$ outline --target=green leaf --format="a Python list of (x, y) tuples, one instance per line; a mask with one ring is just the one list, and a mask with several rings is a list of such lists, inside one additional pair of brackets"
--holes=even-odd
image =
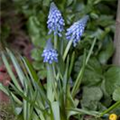
[(43, 6), (49, 6), (50, 2), (50, 0), (44, 0), (43, 2)]
[(54, 120), (61, 120), (60, 117), (60, 113), (59, 102), (55, 101), (57, 102), (53, 102), (52, 105), (52, 109), (54, 117)]
[(74, 0), (67, 0), (67, 6), (71, 5), (73, 1)]
[(109, 68), (105, 74), (105, 85), (106, 91), (110, 94), (112, 94), (116, 88), (120, 87), (120, 67), (114, 67), (116, 66), (110, 68), (110, 70)]
[(72, 94), (72, 97), (76, 97), (75, 96), (78, 92), (80, 86), (83, 78), (86, 65), (85, 66), (86, 62), (86, 52), (84, 52), (83, 60), (83, 64), (81, 68), (78, 73), (77, 77), (73, 86), (71, 94)]
[(110, 37), (106, 37), (104, 41), (103, 42), (102, 50), (100, 52), (98, 56), (98, 58), (101, 64), (106, 64), (109, 59), (113, 54), (114, 53), (114, 49), (113, 42)]
[(103, 0), (95, 0), (94, 3), (95, 4), (97, 4)]
[(18, 63), (17, 59), (15, 57), (10, 50), (7, 49), (8, 54), (11, 59), (12, 62), (14, 66), (20, 81), (23, 87), (24, 86), (25, 88), (25, 82), (26, 84), (25, 80), (26, 82), (26, 78), (24, 74), (22, 69), (19, 64), (21, 63)]
[(40, 46), (38, 47), (44, 48), (44, 47), (46, 43), (46, 41), (44, 40), (46, 40), (48, 36), (46, 36), (45, 29), (43, 33), (43, 29), (45, 28), (41, 28), (41, 26), (40, 22), (37, 17), (38, 16), (32, 16), (30, 17), (29, 18), (28, 23), (28, 27), (30, 38), (31, 36), (32, 41), (35, 46)]
[(18, 81), (15, 76), (13, 72), (12, 71), (11, 66), (10, 66), (6, 57), (3, 53), (2, 55), (2, 59), (9, 74), (12, 79), (13, 82), (17, 88), (21, 91), (22, 91), (22, 90), (18, 82)]
[(17, 104), (21, 105), (23, 103), (18, 99), (20, 98), (18, 98), (11, 92), (4, 86), (0, 83), (0, 90), (4, 92), (4, 93), (8, 95), (16, 102), (17, 102)]
[(33, 55), (31, 56), (34, 60), (39, 61), (43, 60), (42, 59), (42, 55), (41, 57), (43, 50), (42, 48), (38, 48), (40, 49), (34, 48), (36, 49), (33, 49), (31, 54)]
[(115, 90), (113, 93), (113, 100), (118, 101), (120, 100), (120, 87), (119, 87), (116, 89)]
[(75, 52), (73, 52), (71, 58), (69, 70), (69, 76), (70, 76), (74, 66), (75, 56)]
[(2, 91), (7, 95), (9, 95), (9, 93), (5, 87), (0, 83), (0, 90)]
[[(82, 84), (91, 86), (94, 85), (98, 84), (101, 80), (102, 76), (102, 68), (98, 60), (94, 57), (90, 58), (90, 59), (85, 69), (84, 75), (83, 79)], [(80, 56), (78, 60), (77, 60), (75, 64), (75, 68), (74, 68), (76, 73), (76, 75), (81, 67), (82, 62), (82, 58), (84, 57)]]
[(79, 114), (86, 115), (91, 115), (96, 117), (100, 115), (100, 113), (95, 111), (92, 111), (88, 110), (90, 111), (83, 109), (73, 108), (69, 108), (71, 109), (68, 109), (69, 113), (69, 117), (71, 115), (76, 115), (74, 114), (78, 115), (76, 114), (81, 115)]
[(99, 18), (99, 20), (98, 18), (96, 22), (98, 22), (96, 23), (102, 26), (103, 27), (104, 27), (114, 24), (114, 21), (113, 16), (107, 15), (101, 15)]
[(18, 116), (22, 111), (22, 107), (16, 107), (15, 110), (15, 112)]
[[(39, 91), (44, 99), (44, 100), (48, 99), (45, 97), (45, 95), (42, 84), (41, 84), (37, 75), (35, 71), (29, 61), (25, 58), (26, 59), (23, 59), (24, 62), (30, 76), (32, 80), (32, 83), (36, 89), (39, 89)], [(37, 84), (37, 85), (36, 86), (36, 84)]]
[(107, 107), (109, 107), (111, 105), (112, 101), (111, 95), (107, 93), (109, 92), (106, 91), (105, 85), (105, 81), (103, 80), (101, 84), (101, 89), (104, 95), (102, 100), (102, 104)]
[(45, 68), (44, 70), (40, 70), (38, 73), (38, 77), (42, 80), (44, 80), (47, 76), (47, 70)]
[(97, 38), (98, 40), (102, 40), (105, 36), (106, 35), (106, 31), (103, 30), (99, 28), (95, 31), (91, 33), (93, 34), (90, 35), (91, 38)]
[(82, 101), (81, 102), (82, 108), (86, 108), (90, 110), (96, 110), (97, 109), (99, 100), (102, 98), (103, 94), (100, 88), (98, 87), (84, 87), (83, 92)]
[(51, 65), (47, 63), (46, 68), (47, 66), (47, 97), (50, 102), (53, 102), (54, 100), (54, 98), (55, 94), (54, 96), (55, 92), (53, 92), (53, 89), (55, 89), (55, 80), (54, 76), (53, 69), (52, 65)]
[(40, 70), (45, 69), (44, 63), (43, 62), (33, 61), (33, 63), (32, 63), (35, 70)]

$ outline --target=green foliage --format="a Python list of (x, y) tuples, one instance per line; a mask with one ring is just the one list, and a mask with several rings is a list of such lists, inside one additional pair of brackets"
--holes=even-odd
[(98, 56), (98, 58), (101, 64), (106, 64), (107, 62), (113, 54), (114, 52), (114, 48), (113, 43), (110, 37), (106, 37), (104, 41), (103, 40), (102, 48)]
[(116, 88), (118, 89), (115, 89), (113, 94), (113, 98), (115, 101), (119, 101), (120, 99), (120, 87)]
[[(106, 91), (110, 94), (112, 94), (116, 88), (120, 86), (120, 67), (112, 67), (108, 69), (105, 74), (105, 81)], [(111, 83), (112, 83), (112, 84), (111, 85)]]
[[(106, 108), (111, 105), (112, 98), (110, 97), (111, 95), (113, 96), (113, 100), (118, 101), (119, 101), (119, 96), (120, 78), (119, 74), (120, 70), (120, 67), (113, 66), (106, 68), (108, 69), (103, 68), (106, 66), (101, 67), (100, 65), (100, 61), (99, 61), (94, 57), (90, 59), (87, 66), (85, 70), (84, 76), (82, 81), (83, 89), (83, 94), (81, 103), (83, 108), (84, 108), (92, 110), (100, 110), (100, 111), (105, 109)], [(79, 62), (80, 64), (82, 61), (82, 59), (80, 60), (81, 57), (80, 56), (78, 60), (75, 64), (75, 72), (79, 71), (80, 66)], [(97, 95), (101, 95), (101, 98), (93, 102), (91, 102), (91, 97), (93, 101), (93, 99), (97, 99)], [(96, 89), (97, 90), (93, 90), (95, 87)], [(91, 91), (92, 89), (93, 91)], [(90, 99), (89, 97), (90, 95)], [(96, 93), (97, 92), (99, 93)]]
[(99, 102), (103, 96), (102, 90), (98, 87), (84, 87), (83, 89), (83, 93), (81, 102), (82, 108), (87, 109), (97, 110), (98, 109), (99, 110), (98, 106), (99, 107), (100, 102), (99, 104)]
[[(33, 50), (31, 55), (34, 60), (31, 66), (27, 59), (21, 58), (20, 63), (17, 60), (12, 53), (8, 49), (8, 54), (16, 70), (18, 76), (18, 80), (12, 72), (8, 61), (5, 55), (2, 53), (2, 58), (6, 67), (11, 78), (13, 83), (10, 83), (12, 90), (7, 88), (0, 84), (0, 89), (10, 96), (17, 115), (22, 119), (27, 120), (32, 120), (30, 119), (39, 120), (37, 119), (46, 120), (66, 120), (73, 116), (78, 119), (82, 119), (83, 115), (99, 116), (102, 111), (108, 109), (100, 115), (101, 116), (109, 112), (120, 105), (119, 91), (120, 83), (120, 69), (119, 67), (107, 65), (114, 52), (114, 48), (112, 40), (113, 35), (114, 31), (114, 16), (115, 10), (111, 10), (110, 6), (114, 8), (114, 1), (110, 2), (103, 0), (60, 0), (62, 1), (55, 0), (57, 7), (61, 9), (64, 16), (67, 28), (74, 21), (76, 21), (86, 14), (90, 15), (89, 23), (87, 26), (86, 32), (83, 36), (83, 38), (78, 46), (69, 51), (69, 55), (65, 50), (66, 54), (59, 55), (59, 61), (58, 65), (55, 64), (52, 66), (47, 65), (45, 66), (42, 61), (41, 54), (44, 48), (46, 41), (49, 37), (54, 37), (46, 35), (48, 32), (46, 24), (49, 4), (50, 4), (50, 0), (32, 0), (29, 2), (26, 0), (14, 0), (14, 2), (18, 8), (19, 12), (23, 11), (22, 12), (28, 20), (27, 23), (28, 33), (34, 46), (35, 46)], [(47, 78), (47, 83), (41, 84), (41, 80), (45, 80), (43, 79)], [(117, 102), (107, 109), (111, 104), (113, 100)], [(77, 94), (82, 93), (81, 98), (77, 98)], [(67, 47), (67, 41), (62, 47)], [(32, 67), (33, 64), (34, 70)], [(80, 104), (80, 108), (78, 107)], [(90, 118), (93, 119), (97, 118)], [(74, 50), (74, 52), (71, 51)], [(78, 88), (81, 87), (81, 89)]]
[[(112, 39), (112, 36), (115, 28), (114, 25), (114, 17), (116, 14), (116, 0), (110, 2), (103, 0), (64, 0), (58, 1), (60, 0), (54, 0), (54, 1), (58, 7), (62, 10), (62, 13), (64, 17), (66, 25), (66, 27), (70, 25), (74, 21), (76, 21), (86, 14), (90, 14), (90, 19), (88, 24), (87, 27), (87, 31), (84, 36), (86, 36), (85, 38), (89, 40), (90, 38), (88, 37), (95, 37), (99, 40), (100, 40), (97, 45), (98, 49), (96, 51), (96, 55), (98, 51), (101, 52), (98, 57), (98, 58), (102, 64), (106, 64), (108, 60), (111, 56), (113, 53)], [(32, 54), (34, 61), (33, 65), (34, 67), (38, 72), (39, 78), (44, 79), (46, 76), (46, 71), (43, 66), (44, 66), (42, 62), (36, 58), (42, 57), (40, 56), (42, 55), (37, 53), (34, 51), (40, 51), (39, 53), (42, 51), (48, 38), (47, 32), (48, 33), (46, 22), (47, 22), (47, 17), (49, 9), (49, 6), (51, 1), (49, 0), (32, 0), (28, 2), (27, 0), (14, 0), (14, 3), (17, 9), (20, 13), (22, 12), (26, 17), (28, 21), (27, 22), (28, 33), (35, 47), (35, 50), (33, 50)], [(92, 42), (88, 41), (87, 46), (83, 44), (82, 45), (83, 48), (88, 48), (88, 47), (91, 43)], [(39, 63), (39, 66), (42, 66), (42, 68), (38, 68), (36, 67)], [(42, 71), (42, 75), (39, 75), (40, 71)], [(76, 51), (82, 47), (77, 46), (79, 47)], [(111, 12), (111, 7), (113, 8)]]
[[(18, 61), (12, 53), (8, 50), (7, 49), (8, 56), (10, 59), (15, 69), (17, 74), (17, 79), (16, 77), (13, 73), (10, 66), (10, 62), (8, 61), (7, 57), (3, 52), (2, 54), (2, 58), (8, 72), (12, 80), (10, 84), (9, 89), (1, 84), (0, 85), (0, 89), (8, 95), (9, 95), (16, 114), (18, 118), (18, 119), (25, 120), (33, 120), (31, 119), (37, 120), (41, 119), (43, 120), (47, 119), (54, 120), (59, 120), (63, 119), (65, 120), (69, 119), (70, 116), (77, 115), (77, 116), (86, 114), (96, 116), (100, 115), (100, 113), (99, 112), (83, 110), (77, 108), (79, 101), (74, 100), (74, 95), (73, 97), (70, 90), (70, 86), (71, 87), (69, 83), (70, 77), (70, 73), (68, 72), (69, 68), (69, 66), (70, 60), (68, 55), (66, 63), (64, 70), (65, 71), (62, 75), (61, 73), (61, 69), (57, 74), (57, 70), (51, 65), (47, 64), (47, 83), (43, 86), (36, 73), (32, 67), (32, 66), (26, 58), (23, 58), (19, 59), (20, 63)], [(74, 93), (74, 88), (72, 93), (77, 94), (78, 88)], [(96, 99), (96, 100), (100, 99), (101, 95)], [(75, 82), (74, 86), (78, 85)], [(82, 70), (84, 68), (84, 64), (83, 66)], [(72, 63), (71, 62), (70, 67)]]
[[(44, 91), (42, 86), (38, 80), (39, 80), (38, 77), (32, 67), (28, 61), (22, 58), (21, 64), (24, 64), (24, 68), (21, 68), (17, 60), (10, 51), (8, 51), (9, 55), (14, 66), (16, 70), (19, 80), (20, 84), (18, 84), (18, 81), (13, 73), (7, 60), (5, 55), (3, 53), (2, 56), (3, 60), (6, 67), (13, 81), (13, 83), (10, 83), (10, 85), (12, 88), (12, 90), (9, 89), (9, 90), (0, 84), (0, 89), (4, 91), (5, 93), (9, 95), (12, 101), (12, 104), (16, 113), (18, 117), (18, 118), (26, 120), (34, 119), (36, 120), (40, 119), (44, 120), (43, 118), (46, 116), (52, 117), (53, 116), (49, 116), (47, 112), (46, 114), (46, 108), (45, 110), (46, 105), (44, 105), (48, 103), (48, 100), (46, 100)], [(44, 115), (39, 113), (44, 112)], [(29, 72), (29, 77), (28, 75)], [(24, 116), (21, 116), (22, 115)]]

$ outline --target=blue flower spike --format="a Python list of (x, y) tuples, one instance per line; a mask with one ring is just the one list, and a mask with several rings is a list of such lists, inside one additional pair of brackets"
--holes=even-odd
[(51, 41), (51, 40), (50, 38), (47, 42), (47, 44), (44, 50), (43, 51), (42, 57), (44, 58), (43, 62), (51, 64), (54, 62), (58, 62), (58, 54), (56, 50), (54, 49), (53, 48)]
[(61, 33), (64, 29), (64, 24), (65, 26), (64, 20), (61, 14), (61, 13), (53, 2), (52, 2), (50, 6), (50, 11), (49, 12), (47, 24), (49, 31), (48, 35), (49, 33), (50, 35), (53, 31), (54, 33), (54, 35), (58, 35), (60, 37), (63, 35)]
[(85, 28), (87, 22), (89, 17), (88, 15), (84, 16), (83, 18), (76, 22), (69, 28), (67, 30), (66, 36), (67, 40), (71, 40), (72, 38), (73, 42), (73, 46), (75, 47), (80, 40)]

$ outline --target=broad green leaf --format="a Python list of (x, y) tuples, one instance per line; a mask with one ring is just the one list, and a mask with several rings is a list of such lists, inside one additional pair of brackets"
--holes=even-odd
[(102, 98), (103, 94), (100, 88), (98, 87), (84, 87), (83, 92), (83, 94), (81, 102), (82, 108), (85, 108), (89, 110), (96, 110), (98, 107), (98, 103), (101, 98)]
[(105, 83), (104, 79), (101, 83), (100, 87), (102, 91), (104, 96), (103, 96), (102, 100), (102, 104), (107, 107), (109, 107), (111, 105), (112, 101), (111, 95), (106, 91)]
[(46, 38), (45, 40), (46, 34), (47, 33), (43, 33), (43, 29), (45, 29), (40, 27), (43, 25), (41, 25), (39, 20), (38, 20), (37, 16), (31, 16), (30, 18), (29, 16), (28, 24), (28, 28), (29, 34), (31, 38), (33, 43), (35, 46), (39, 46), (40, 48), (44, 48), (46, 41), (45, 42)]
[(84, 87), (83, 92), (83, 97), (81, 97), (85, 100), (86, 98), (86, 100), (90, 100), (95, 101), (93, 100), (98, 101), (102, 98), (103, 94), (100, 88), (98, 87)]
[(111, 95), (114, 91), (116, 88), (120, 87), (120, 67), (114, 67), (116, 66), (109, 68), (105, 74), (104, 77), (105, 75), (105, 87), (107, 92)]
[(98, 38), (96, 39), (101, 40), (105, 37), (106, 33), (106, 32), (99, 28), (94, 32), (91, 32), (93, 33), (89, 36), (92, 38)]
[(117, 87), (113, 93), (113, 100), (118, 101), (120, 100), (120, 87), (118, 87), (118, 89)]
[[(101, 76), (102, 72), (102, 68), (98, 60), (94, 57), (90, 58), (90, 59), (85, 69), (84, 75), (83, 79), (82, 84), (92, 86), (90, 85), (95, 85), (99, 83), (101, 81), (102, 75)], [(77, 61), (76, 61), (74, 70), (75, 70), (76, 75), (81, 67), (83, 57), (81, 55)]]
[(41, 55), (42, 55), (43, 49), (41, 48), (37, 49), (36, 47), (34, 50), (33, 48), (31, 55), (32, 53), (31, 57), (36, 61), (41, 61), (43, 59)]
[(43, 62), (36, 61), (32, 61), (34, 62), (32, 63), (35, 70), (39, 70), (40, 71), (42, 69), (46, 70), (45, 69), (45, 67)]
[(109, 59), (113, 54), (114, 52), (114, 48), (113, 43), (110, 37), (106, 37), (104, 41), (103, 40), (103, 45), (101, 46), (103, 46), (101, 51), (100, 52), (98, 56), (98, 58), (101, 64), (106, 64)]
[(102, 26), (103, 27), (104, 27), (114, 24), (113, 16), (107, 15), (102, 15), (99, 17), (99, 20), (98, 18), (96, 22), (98, 22), (96, 23)]
[(97, 4), (103, 0), (95, 0), (94, 3), (95, 4)]
[(67, 6), (71, 5), (73, 1), (74, 0), (67, 0)]
[(49, 6), (50, 2), (50, 0), (44, 0), (43, 2), (43, 6)]
[(43, 80), (47, 77), (47, 73), (46, 69), (43, 69), (39, 71), (37, 75), (38, 75), (39, 79)]

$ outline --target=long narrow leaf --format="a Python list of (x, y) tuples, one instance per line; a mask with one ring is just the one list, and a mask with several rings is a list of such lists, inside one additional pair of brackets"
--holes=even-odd
[(46, 97), (45, 92), (44, 92), (42, 84), (41, 84), (39, 79), (37, 75), (32, 66), (26, 58), (25, 58), (23, 59), (22, 59), (27, 70), (29, 74), (32, 81), (32, 83), (34, 87), (34, 89), (38, 90), (40, 93), (43, 100), (44, 103), (46, 101), (48, 104), (49, 102)]
[(10, 57), (15, 68), (20, 81), (23, 87), (24, 85), (25, 87), (25, 78), (24, 73), (23, 73), (21, 68), (17, 60), (12, 53), (13, 52), (11, 52), (7, 49), (8, 54)]
[(60, 111), (59, 104), (56, 100), (56, 102), (53, 102), (52, 105), (52, 109), (54, 116), (54, 120), (61, 120), (60, 117)]
[(11, 66), (10, 66), (6, 57), (2, 52), (2, 59), (9, 74), (13, 82), (17, 88), (21, 91), (22, 91), (22, 90), (19, 83), (18, 82), (18, 81), (12, 71)]
[(77, 93), (82, 80), (84, 73), (85, 67), (86, 63), (85, 65), (86, 61), (86, 51), (84, 54), (83, 61), (83, 65), (79, 72), (76, 80), (75, 81), (74, 85), (72, 89), (72, 92), (71, 92), (73, 99), (75, 97), (76, 93)]

